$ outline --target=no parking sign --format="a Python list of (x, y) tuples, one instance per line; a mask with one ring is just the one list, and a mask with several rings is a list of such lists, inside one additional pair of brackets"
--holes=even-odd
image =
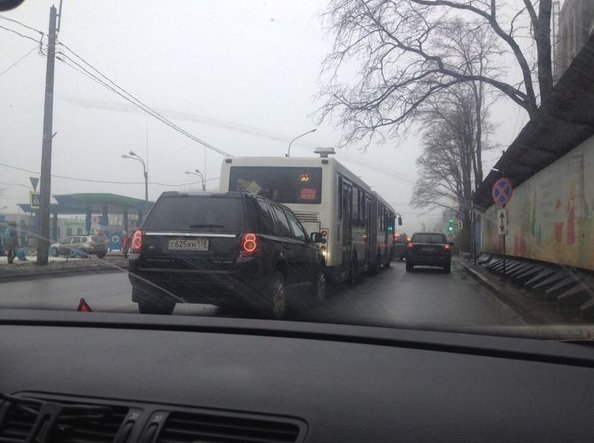
[(513, 190), (511, 182), (508, 178), (499, 178), (494, 184), (492, 188), (492, 195), (494, 203), (500, 206), (504, 207), (508, 203), (511, 198)]

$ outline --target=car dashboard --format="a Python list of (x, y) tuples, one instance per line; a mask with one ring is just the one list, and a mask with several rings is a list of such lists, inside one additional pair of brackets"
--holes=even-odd
[(594, 429), (591, 413), (594, 408), (594, 352), (590, 346), (528, 339), (364, 326), (203, 317), (166, 317), (130, 314), (5, 310), (0, 312), (0, 442), (38, 441), (63, 442), (134, 442), (249, 441), (253, 442), (406, 441), (591, 441)]

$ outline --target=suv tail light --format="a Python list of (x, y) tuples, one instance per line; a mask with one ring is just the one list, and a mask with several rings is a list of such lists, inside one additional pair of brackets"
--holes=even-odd
[(445, 250), (450, 250), (450, 245), (447, 243), (443, 245)]
[(136, 231), (135, 231), (132, 238), (131, 247), (131, 252), (134, 253), (139, 253), (142, 251), (143, 241), (142, 235), (142, 231), (138, 230)]
[(245, 233), (242, 237), (240, 249), (240, 257), (250, 257), (258, 255), (258, 242), (257, 235), (253, 233)]

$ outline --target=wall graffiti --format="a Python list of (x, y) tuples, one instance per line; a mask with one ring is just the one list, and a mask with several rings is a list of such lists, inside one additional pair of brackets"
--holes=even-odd
[[(507, 207), (508, 211), (509, 233), (506, 240), (508, 255), (564, 264), (594, 271), (594, 240), (593, 236), (594, 220), (594, 136), (570, 152), (520, 185), (515, 191)], [(497, 206), (492, 206), (482, 215), (481, 232), (482, 252), (501, 253), (501, 241), (497, 234), (496, 215)]]

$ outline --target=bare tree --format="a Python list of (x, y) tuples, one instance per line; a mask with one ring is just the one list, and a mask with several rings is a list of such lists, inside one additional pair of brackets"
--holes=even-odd
[(432, 110), (427, 110), (423, 117), (422, 155), (417, 159), (419, 175), (411, 202), (415, 207), (443, 207), (458, 211), (469, 211), (472, 193), (480, 183), (477, 179), (477, 174), (482, 174), (482, 170), (477, 171), (477, 127), (481, 127), (481, 136), (486, 135), (490, 129), (487, 123), (486, 111), (482, 110), (478, 115), (482, 121), (482, 125), (477, 125), (476, 102), (474, 88), (468, 85), (462, 85), (451, 89), (437, 100), (432, 101)]
[[(539, 85), (541, 98), (545, 98), (552, 86), (550, 35), (551, 0), (524, 0), (521, 8), (513, 7), (501, 0), (332, 0), (326, 15), (335, 36), (333, 49), (326, 59), (323, 72), (328, 75), (321, 93), (325, 103), (322, 109), (322, 119), (331, 115), (338, 118), (344, 129), (345, 142), (360, 140), (378, 133), (390, 136), (423, 114), (430, 99), (457, 85), (469, 84), (478, 89), (488, 88), (506, 96), (532, 115), (539, 105), (535, 84)], [(512, 58), (521, 74), (517, 82), (512, 75), (497, 68), (493, 62), (505, 54)], [(524, 36), (534, 43), (535, 57), (531, 55), (530, 46), (518, 43)], [(354, 79), (343, 79), (354, 67), (359, 68)], [(539, 68), (534, 73), (533, 64)]]
[[(486, 110), (481, 107), (477, 113), (477, 85), (468, 84), (451, 88), (437, 99), (431, 99), (432, 110), (424, 112), (423, 119), (422, 155), (417, 159), (419, 174), (410, 203), (417, 207), (444, 208), (464, 214), (467, 221), (470, 216), (472, 194), (482, 179), (482, 168), (476, 166), (480, 164), (477, 158), (479, 137), (485, 137), (491, 130)], [(467, 223), (462, 230), (461, 246), (465, 249), (470, 245), (470, 230)], [(482, 150), (485, 146), (485, 142), (481, 140)]]

